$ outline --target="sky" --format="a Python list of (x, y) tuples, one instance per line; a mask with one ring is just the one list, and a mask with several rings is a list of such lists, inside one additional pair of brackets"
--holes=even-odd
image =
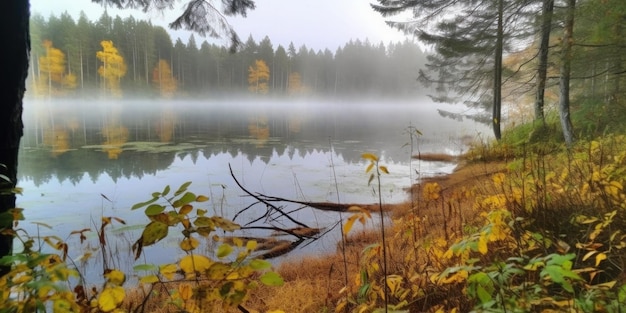
[[(351, 40), (368, 40), (374, 44), (404, 41), (408, 37), (385, 24), (385, 19), (372, 10), (368, 0), (257, 0), (255, 10), (249, 12), (246, 18), (228, 18), (243, 42), (251, 35), (259, 43), (265, 36), (269, 37), (274, 47), (281, 45), (286, 49), (292, 41), (297, 49), (303, 45), (316, 51), (328, 48), (333, 52)], [(81, 11), (85, 12), (91, 21), (97, 20), (103, 12), (103, 7), (88, 0), (30, 0), (32, 12), (41, 14), (46, 18), (53, 14), (57, 16), (66, 11), (77, 20)], [(163, 26), (169, 31), (173, 41), (180, 37), (186, 44), (191, 32), (187, 31), (172, 31), (166, 26), (183, 11), (183, 6), (186, 1), (181, 0), (173, 10), (162, 12), (153, 11), (145, 13), (139, 10), (119, 10), (108, 7), (108, 15), (125, 17), (132, 15), (137, 19), (151, 20), (153, 24)], [(196, 33), (196, 42), (200, 43), (204, 39)], [(227, 43), (227, 40), (215, 43)]]

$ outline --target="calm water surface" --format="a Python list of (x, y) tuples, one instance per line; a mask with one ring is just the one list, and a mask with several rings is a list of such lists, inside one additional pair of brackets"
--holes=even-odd
[[(25, 130), (19, 164), (19, 185), (25, 193), (18, 197), (18, 206), (25, 208), (27, 220), (20, 225), (30, 233), (53, 234), (65, 239), (73, 229), (98, 228), (101, 216), (114, 216), (125, 220), (127, 225), (115, 224), (110, 233), (112, 248), (127, 253), (129, 245), (136, 240), (147, 221), (142, 210), (130, 211), (132, 204), (150, 199), (152, 192), (161, 191), (167, 184), (174, 188), (191, 180), (190, 191), (211, 197), (206, 207), (210, 212), (230, 218), (252, 202), (236, 185), (228, 170), (230, 165), (236, 178), (250, 191), (302, 201), (327, 201), (347, 203), (376, 203), (378, 197), (368, 185), (367, 163), (361, 159), (361, 153), (368, 152), (381, 156), (381, 163), (388, 166), (391, 174), (382, 176), (382, 197), (385, 204), (406, 200), (404, 189), (419, 178), (449, 172), (455, 165), (433, 162), (410, 162), (409, 125), (423, 133), (414, 144), (414, 151), (458, 154), (464, 150), (463, 136), (484, 136), (488, 132), (483, 126), (468, 122), (458, 122), (440, 117), (427, 100), (384, 103), (377, 102), (283, 101), (164, 101), (160, 100), (114, 101), (75, 100), (33, 101), (25, 103)], [(312, 227), (329, 228), (337, 222), (339, 215), (310, 209), (293, 212), (293, 217)], [(145, 249), (148, 259), (156, 263), (173, 261), (178, 252), (175, 238)], [(335, 231), (299, 252), (333, 250), (339, 234)], [(264, 214), (264, 208), (255, 208), (238, 217), (237, 222), (243, 224)], [(267, 222), (280, 227), (293, 227), (287, 219)], [(45, 223), (53, 229), (38, 227), (33, 222)]]

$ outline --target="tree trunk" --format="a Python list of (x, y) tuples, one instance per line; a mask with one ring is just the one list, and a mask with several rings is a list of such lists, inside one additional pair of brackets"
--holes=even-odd
[(495, 53), (494, 76), (493, 105), (492, 124), (496, 140), (501, 140), (501, 112), (502, 98), (501, 94), (502, 88), (502, 65), (503, 43), (503, 0), (498, 0), (498, 13), (496, 47)]
[(559, 84), (560, 88), (559, 115), (565, 142), (569, 147), (574, 141), (573, 128), (570, 115), (570, 87), (571, 65), (571, 53), (573, 37), (573, 33), (574, 17), (576, 0), (567, 0), (567, 10), (562, 41), (560, 80)]
[(541, 123), (545, 125), (544, 107), (545, 97), (545, 92), (547, 72), (547, 67), (549, 47), (549, 43), (552, 19), (554, 4), (554, 0), (544, 0), (543, 4), (542, 13), (541, 36), (539, 52), (539, 62), (537, 76), (537, 85), (535, 107), (535, 121), (541, 121)]
[[(0, 89), (1, 105), (0, 114), (0, 164), (4, 164), (0, 168), (0, 173), (8, 178), (10, 182), (0, 179), (0, 190), (10, 189), (15, 187), (17, 181), (18, 153), (20, 142), (23, 132), (23, 126), (22, 117), (23, 105), (22, 101), (25, 90), (25, 82), (28, 72), (30, 48), (29, 25), (29, 0), (5, 0), (0, 2), (0, 39), (3, 43), (3, 55), (0, 73), (1, 80)], [(15, 194), (0, 192), (0, 216), (5, 217), (7, 212), (15, 206), (16, 199)], [(13, 236), (8, 232), (3, 232), (0, 236), (0, 257), (11, 255)], [(0, 229), (10, 229), (13, 223), (10, 219), (0, 218)], [(0, 267), (0, 276), (6, 274), (10, 267)]]

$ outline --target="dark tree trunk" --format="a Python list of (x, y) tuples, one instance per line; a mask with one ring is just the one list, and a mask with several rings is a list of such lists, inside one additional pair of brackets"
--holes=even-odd
[(574, 141), (573, 128), (570, 115), (570, 87), (571, 65), (571, 54), (573, 35), (574, 17), (576, 0), (567, 0), (567, 11), (565, 19), (564, 31), (562, 41), (560, 80), (559, 84), (560, 88), (559, 115), (565, 142), (569, 147)]
[[(3, 44), (0, 72), (0, 95), (1, 99), (0, 118), (0, 161), (1, 167), (0, 172), (12, 181), (8, 182), (1, 180), (0, 189), (4, 191), (15, 187), (17, 180), (17, 163), (19, 146), (23, 131), (22, 115), (23, 105), (22, 101), (25, 90), (25, 82), (28, 72), (30, 48), (29, 25), (29, 0), (1, 0), (0, 5), (0, 40)], [(0, 216), (4, 217), (9, 210), (15, 207), (15, 194), (3, 192), (0, 195)], [(0, 257), (11, 254), (13, 237), (8, 231), (0, 235)], [(10, 229), (12, 225), (11, 221), (5, 218), (0, 218), (0, 229)], [(0, 277), (10, 269), (7, 267), (0, 267)]]
[(547, 70), (549, 46), (552, 18), (554, 6), (554, 0), (544, 0), (543, 4), (542, 13), (541, 35), (539, 53), (539, 62), (537, 76), (537, 86), (535, 106), (535, 121), (541, 121), (542, 124), (545, 124), (544, 108)]
[(495, 54), (494, 77), (493, 104), (492, 124), (496, 140), (501, 140), (501, 116), (502, 94), (502, 65), (503, 43), (503, 0), (498, 0), (498, 11), (496, 47)]

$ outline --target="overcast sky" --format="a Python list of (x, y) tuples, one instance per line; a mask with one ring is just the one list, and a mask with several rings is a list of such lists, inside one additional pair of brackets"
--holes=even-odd
[[(249, 12), (247, 18), (231, 18), (230, 22), (244, 42), (251, 34), (257, 43), (268, 35), (275, 49), (279, 44), (286, 48), (292, 41), (297, 48), (304, 44), (309, 48), (316, 50), (328, 48), (333, 52), (349, 41), (358, 39), (363, 40), (367, 39), (376, 44), (382, 42), (386, 45), (391, 42), (403, 41), (406, 37), (398, 31), (387, 26), (384, 19), (370, 8), (370, 1), (366, 0), (257, 0), (255, 10)], [(30, 0), (32, 12), (41, 14), (46, 18), (53, 14), (57, 16), (66, 11), (77, 20), (81, 10), (85, 12), (92, 21), (97, 20), (105, 9), (101, 6), (93, 3), (89, 0)], [(150, 19), (153, 24), (163, 26), (167, 29), (167, 24), (175, 19), (182, 11), (182, 6), (186, 1), (182, 0), (174, 10), (163, 13), (155, 12), (144, 13), (141, 11), (108, 9), (109, 15), (125, 17), (132, 14), (136, 19)], [(188, 38), (191, 33), (186, 31), (173, 31), (169, 30), (173, 40), (179, 37), (186, 43)], [(204, 41), (199, 35), (195, 35), (198, 43)]]

